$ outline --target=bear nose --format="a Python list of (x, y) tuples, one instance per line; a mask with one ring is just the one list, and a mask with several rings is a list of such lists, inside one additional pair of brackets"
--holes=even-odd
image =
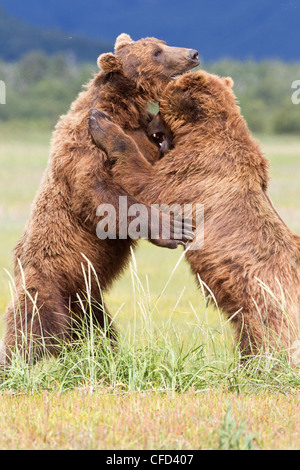
[(190, 50), (189, 50), (188, 54), (188, 58), (196, 62), (199, 62), (200, 64), (199, 55), (199, 54), (197, 50), (192, 49)]

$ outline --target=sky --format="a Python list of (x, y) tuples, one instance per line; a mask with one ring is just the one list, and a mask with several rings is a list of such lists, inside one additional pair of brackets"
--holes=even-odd
[(133, 39), (148, 36), (154, 36), (165, 40), (170, 45), (183, 45), (199, 50), (201, 56), (213, 59), (223, 56), (242, 58), (263, 58), (267, 57), (293, 59), (300, 57), (300, 0), (233, 0), (229, 2), (225, 0), (84, 0), (50, 0), (46, 3), (39, 0), (0, 0), (0, 5), (4, 6), (8, 12), (31, 24), (45, 28), (60, 28), (71, 34), (80, 34), (94, 38), (108, 40), (113, 42), (117, 35), (123, 32), (130, 34)]

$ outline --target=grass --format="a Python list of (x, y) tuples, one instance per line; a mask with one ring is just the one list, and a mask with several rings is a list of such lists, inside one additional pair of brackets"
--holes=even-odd
[[(130, 267), (105, 298), (106, 302), (115, 318), (120, 335), (118, 350), (114, 355), (100, 331), (95, 331), (71, 351), (64, 348), (58, 358), (41, 362), (30, 368), (17, 356), (12, 368), (0, 382), (1, 399), (0, 406), (0, 449), (41, 449), (208, 449), (295, 449), (299, 447), (299, 372), (289, 365), (284, 358), (271, 354), (253, 359), (246, 365), (240, 365), (238, 352), (234, 347), (230, 326), (215, 308), (207, 305), (207, 300), (198, 289), (188, 267), (183, 258), (174, 272), (174, 268), (182, 254), (182, 249), (174, 251), (162, 250), (143, 241), (132, 258)], [(0, 311), (4, 312), (10, 297), (9, 278), (3, 267), (12, 273), (12, 250), (24, 227), (31, 205), (48, 157), (50, 134), (46, 129), (27, 129), (18, 123), (14, 128), (8, 125), (0, 127), (1, 200), (0, 207)], [(272, 181), (270, 187), (270, 194), (279, 212), (290, 227), (300, 235), (300, 189), (298, 182), (300, 171), (300, 140), (293, 137), (260, 137), (271, 164)]]
[(10, 394), (2, 397), (0, 404), (0, 428), (6, 430), (2, 435), (0, 449), (102, 449), (106, 450), (131, 449), (158, 449), (162, 450), (177, 449), (185, 450), (196, 449), (226, 449), (237, 450), (246, 448), (253, 449), (299, 449), (299, 420), (295, 413), (298, 406), (298, 396), (287, 397), (266, 392), (259, 395), (242, 394), (237, 396), (227, 391), (213, 391), (208, 394), (191, 390), (185, 394), (155, 391), (111, 394), (107, 389), (99, 389), (92, 395), (88, 389), (81, 388), (62, 394), (45, 392), (28, 396)]

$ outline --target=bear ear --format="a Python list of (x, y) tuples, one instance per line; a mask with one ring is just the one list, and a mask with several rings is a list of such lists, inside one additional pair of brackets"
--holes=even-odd
[(234, 82), (232, 78), (230, 77), (223, 77), (222, 80), (225, 84), (227, 86), (231, 88), (233, 88)]
[(115, 52), (121, 48), (129, 44), (134, 42), (128, 34), (124, 33), (121, 33), (117, 38), (115, 42)]
[(99, 68), (105, 73), (117, 72), (121, 72), (122, 70), (122, 63), (121, 59), (112, 53), (104, 53), (98, 57), (97, 63)]

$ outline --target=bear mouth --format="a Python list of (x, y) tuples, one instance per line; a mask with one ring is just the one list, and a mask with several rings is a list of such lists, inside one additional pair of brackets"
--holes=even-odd
[(180, 72), (176, 74), (175, 74), (170, 77), (172, 79), (170, 80), (175, 80), (181, 76), (185, 73), (188, 73), (186, 72)]
[(162, 145), (165, 140), (165, 134), (162, 132), (156, 132), (151, 135), (152, 138), (157, 147), (161, 148)]
[(197, 51), (192, 51), (194, 52), (193, 56), (189, 58), (189, 60), (188, 64), (185, 64), (184, 69), (176, 72), (171, 75), (170, 79), (174, 80), (188, 73), (189, 73), (198, 66), (199, 66), (201, 61), (200, 62), (199, 56)]
[(157, 114), (148, 125), (148, 136), (160, 151), (160, 159), (166, 153), (173, 148), (173, 135), (171, 131), (167, 126), (162, 120), (161, 117), (160, 112)]
[[(184, 75), (188, 74), (193, 72), (195, 67), (197, 66), (195, 64), (193, 67), (188, 69), (188, 70), (183, 71), (179, 71), (172, 74), (170, 77), (171, 80), (175, 80), (183, 76)], [(199, 62), (200, 64), (200, 61)]]
[(191, 72), (191, 70), (186, 70), (188, 71), (181, 72), (177, 72), (170, 77), (171, 80), (175, 80), (182, 76)]
[(164, 133), (162, 132), (157, 132), (153, 134), (152, 133), (151, 137), (157, 147), (159, 148), (160, 152), (160, 158), (161, 158), (173, 148), (172, 140)]

